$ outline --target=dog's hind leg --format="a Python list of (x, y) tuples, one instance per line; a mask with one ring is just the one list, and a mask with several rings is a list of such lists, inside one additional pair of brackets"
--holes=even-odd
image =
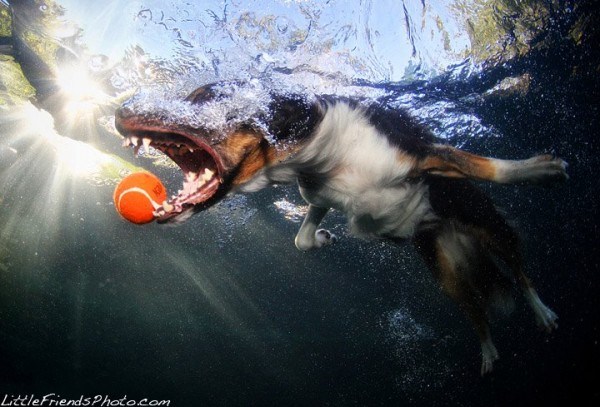
[(295, 244), (298, 249), (304, 251), (332, 244), (337, 240), (337, 237), (328, 231), (323, 229), (316, 229), (328, 211), (330, 209), (315, 206), (310, 204), (306, 216), (295, 238)]
[(480, 340), (482, 360), (481, 369), (481, 374), (485, 375), (493, 370), (493, 363), (499, 356), (491, 338), (487, 313), (488, 308), (498, 287), (504, 288), (504, 281), (499, 281), (499, 273), (495, 265), (478, 244), (476, 237), (457, 230), (450, 224), (446, 224), (438, 228), (424, 231), (418, 234), (414, 240), (415, 246), (420, 253), (445, 293), (454, 301), (470, 320)]
[(428, 180), (430, 187), (430, 201), (435, 211), (441, 218), (450, 219), (462, 225), (465, 230), (479, 242), (487, 252), (500, 260), (509, 268), (524, 294), (535, 315), (537, 324), (548, 332), (557, 327), (557, 315), (543, 303), (529, 280), (523, 272), (524, 264), (519, 236), (498, 211), (489, 197), (467, 180), (461, 179), (450, 179), (442, 177), (432, 177)]
[(519, 183), (550, 184), (567, 180), (566, 167), (566, 162), (550, 155), (542, 155), (522, 160), (507, 160), (478, 156), (446, 145), (432, 145), (426, 156), (418, 162), (416, 168), (417, 172), (421, 172), (448, 177), (459, 178), (468, 178), (513, 184)]
[(517, 235), (511, 227), (503, 221), (503, 223), (498, 223), (493, 233), (486, 233), (482, 241), (488, 246), (489, 250), (504, 262), (511, 270), (517, 282), (522, 290), (527, 301), (534, 313), (537, 325), (548, 332), (550, 332), (558, 327), (556, 320), (558, 319), (557, 315), (547, 306), (542, 302), (528, 277), (524, 274), (523, 267), (523, 260), (520, 248), (520, 243)]

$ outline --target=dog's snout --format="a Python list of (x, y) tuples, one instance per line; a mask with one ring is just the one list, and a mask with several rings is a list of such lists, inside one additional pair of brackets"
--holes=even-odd
[(133, 111), (129, 107), (124, 104), (115, 110), (115, 117), (120, 120), (125, 119), (133, 115)]

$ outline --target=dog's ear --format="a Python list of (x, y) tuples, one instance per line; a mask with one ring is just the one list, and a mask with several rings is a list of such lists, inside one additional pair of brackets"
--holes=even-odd
[(297, 95), (273, 95), (271, 104), (269, 109), (271, 116), (267, 121), (269, 125), (269, 132), (277, 141), (281, 140), (300, 141), (311, 135), (322, 117), (322, 113), (316, 103), (311, 103), (304, 97)]

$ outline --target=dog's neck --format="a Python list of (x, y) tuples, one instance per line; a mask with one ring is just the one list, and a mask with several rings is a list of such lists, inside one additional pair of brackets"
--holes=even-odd
[(230, 180), (233, 186), (247, 183), (260, 169), (282, 163), (301, 148), (314, 132), (325, 113), (318, 102), (310, 102), (301, 96), (291, 95), (274, 95), (271, 103), (268, 116), (260, 119), (266, 125), (268, 133), (265, 137), (262, 131), (249, 128), (239, 129), (228, 137), (216, 148), (224, 159), (226, 165), (231, 164)]
[(317, 101), (309, 101), (304, 97), (297, 95), (273, 95), (269, 110), (271, 116), (265, 119), (270, 136), (274, 139), (276, 145), (282, 145), (287, 146), (296, 144), (304, 141), (313, 134), (314, 130), (322, 119), (324, 113)]

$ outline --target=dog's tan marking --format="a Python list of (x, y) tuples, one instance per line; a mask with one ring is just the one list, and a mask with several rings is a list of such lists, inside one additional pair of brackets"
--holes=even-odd
[(496, 171), (495, 160), (468, 153), (449, 146), (436, 145), (428, 156), (419, 162), (417, 166), (418, 170), (431, 174), (455, 178), (473, 178), (483, 180), (496, 181)]
[(417, 169), (419, 164), (418, 160), (413, 156), (403, 151), (399, 150), (396, 154), (396, 158), (398, 162), (402, 165), (406, 165), (411, 170), (407, 173), (409, 178), (420, 175), (421, 169)]
[(222, 157), (227, 169), (231, 171), (232, 175), (231, 181), (232, 185), (238, 185), (248, 181), (261, 169), (273, 161), (276, 155), (275, 150), (262, 136), (249, 131), (244, 132), (237, 132), (232, 134), (226, 138), (218, 145), (214, 147)]
[(436, 242), (436, 257), (438, 268), (435, 276), (438, 280), (443, 291), (451, 298), (459, 302), (461, 300), (457, 286), (456, 271), (451, 262), (448, 256), (447, 256), (439, 242)]

